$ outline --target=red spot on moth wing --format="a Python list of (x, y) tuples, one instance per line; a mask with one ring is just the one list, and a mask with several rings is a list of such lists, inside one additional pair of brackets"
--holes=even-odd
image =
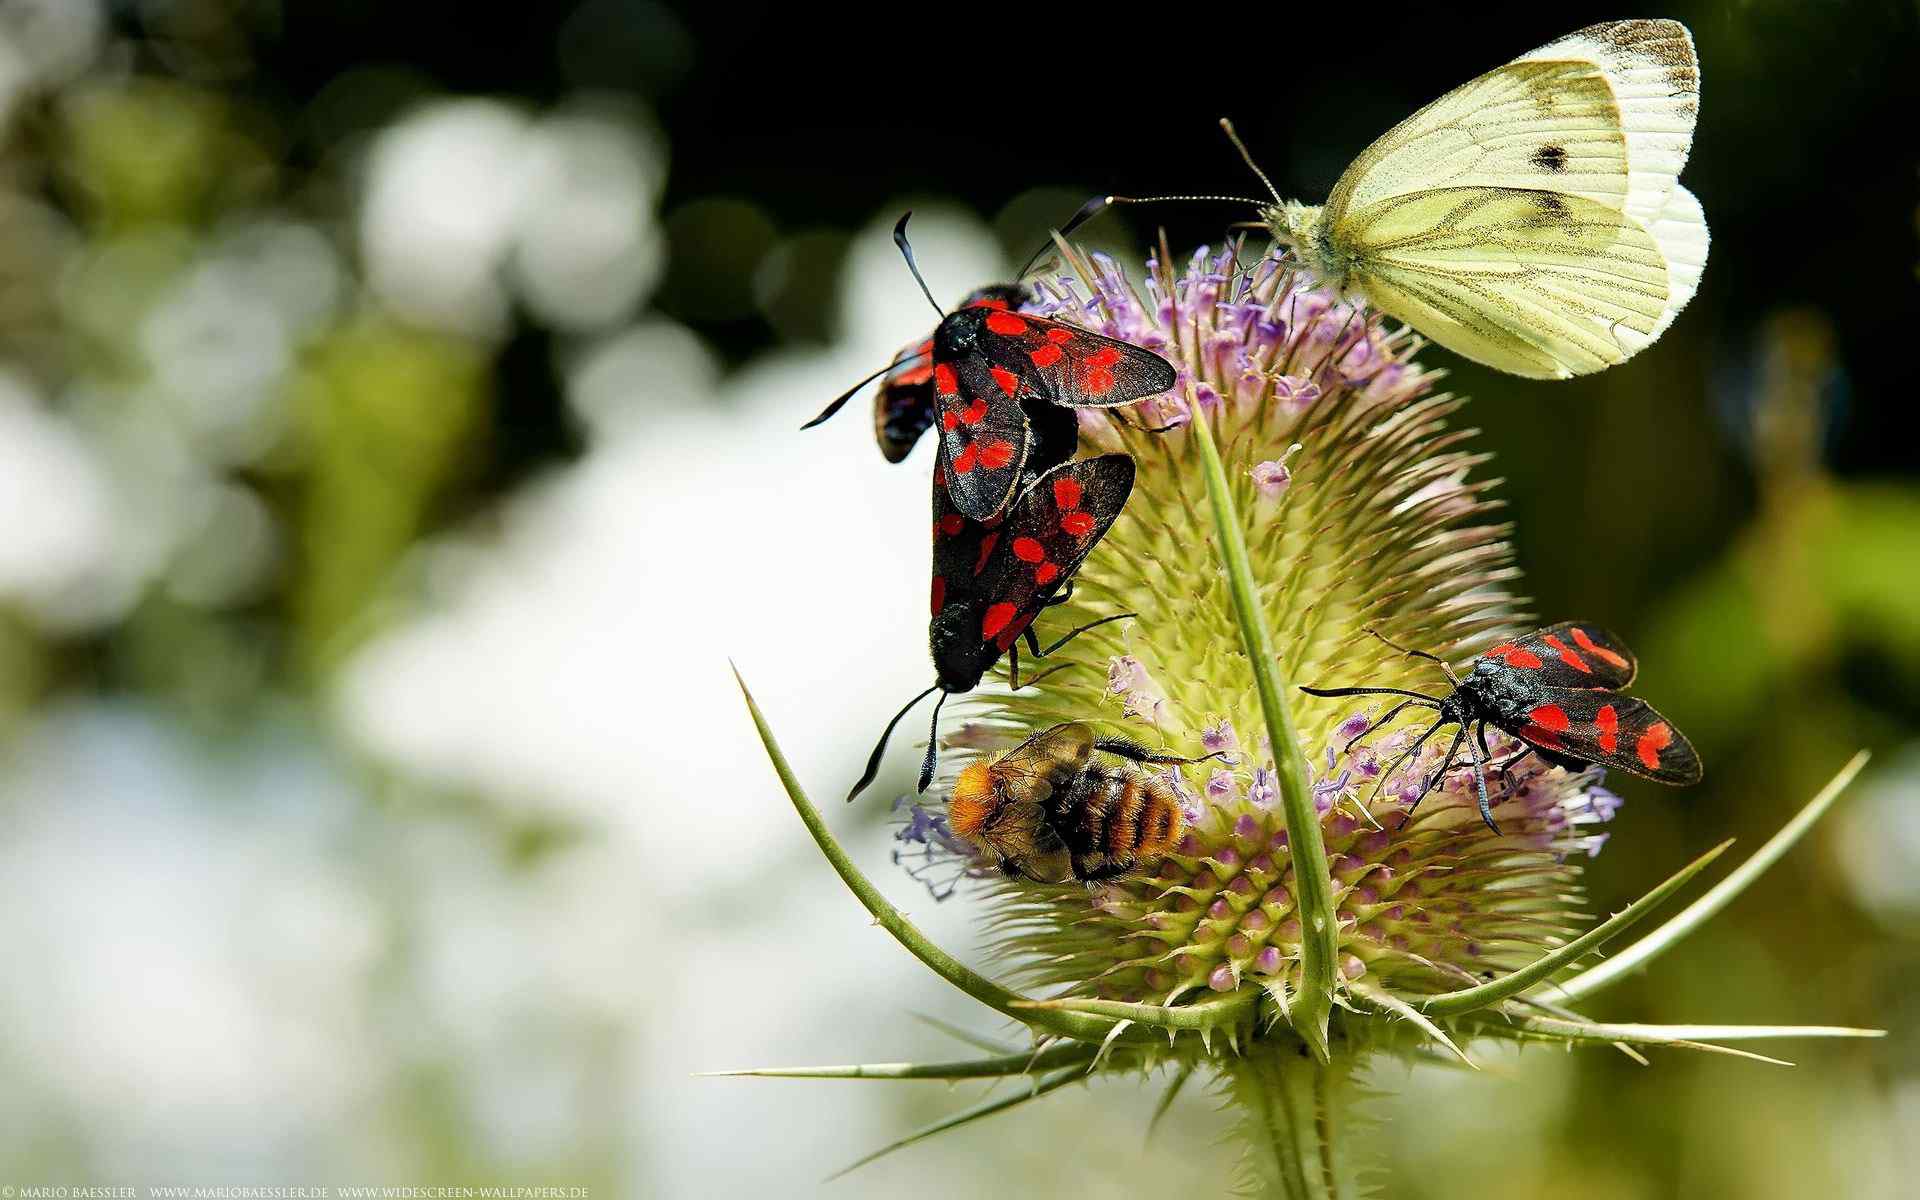
[(1040, 542), (1030, 537), (1023, 536), (1015, 538), (1013, 542), (1011, 548), (1015, 556), (1028, 563), (1039, 563), (1045, 559), (1045, 551)]
[(958, 384), (957, 374), (953, 366), (948, 363), (939, 363), (934, 366), (933, 375), (936, 391), (943, 395), (957, 394)]
[(990, 368), (991, 375), (1000, 388), (1010, 397), (1016, 394), (1018, 386), (1018, 379), (1013, 372), (1001, 366), (996, 365)]
[(1591, 674), (1593, 669), (1560, 639), (1556, 635), (1548, 634), (1544, 638), (1545, 643), (1556, 651), (1561, 661), (1585, 674)]
[(1617, 751), (1618, 714), (1612, 703), (1601, 707), (1595, 714), (1594, 723), (1599, 732), (1598, 743), (1605, 753), (1612, 754)]
[(1563, 744), (1556, 733), (1540, 726), (1530, 724), (1521, 729), (1520, 736), (1526, 740), (1548, 749), (1563, 749)]
[(946, 588), (946, 581), (942, 575), (934, 575), (931, 582), (931, 611), (932, 615), (937, 615), (943, 610)]
[(985, 568), (1000, 535), (997, 530), (988, 534), (981, 545), (974, 570), (974, 575), (979, 575)]
[(1631, 665), (1628, 659), (1596, 642), (1583, 628), (1575, 627), (1572, 632), (1575, 642), (1583, 649), (1618, 669), (1627, 670)]
[(1014, 604), (1007, 602), (1000, 602), (990, 606), (984, 614), (982, 624), (982, 640), (991, 640), (1007, 628), (1017, 610)]
[(1063, 513), (1060, 519), (1060, 526), (1062, 530), (1077, 538), (1086, 536), (1094, 530), (1096, 523), (1093, 515), (1083, 511), (1072, 511)]
[(987, 329), (995, 333), (1005, 335), (1017, 335), (1027, 332), (1028, 322), (1009, 312), (998, 311), (988, 317), (985, 322)]
[(1035, 614), (1027, 613), (1019, 616), (1003, 630), (995, 641), (998, 648), (1003, 651), (1009, 649), (1022, 632), (1031, 624)]
[(959, 413), (958, 420), (964, 424), (973, 425), (977, 424), (985, 418), (988, 412), (988, 406), (984, 398), (975, 398), (973, 402), (963, 411)]
[(1111, 367), (1119, 362), (1121, 355), (1117, 347), (1108, 345), (1086, 357), (1084, 361), (1089, 367)]
[(1082, 497), (1082, 486), (1076, 479), (1063, 476), (1055, 479), (1053, 485), (1054, 496), (1057, 506), (1063, 510), (1071, 510), (1079, 507)]
[(968, 308), (984, 308), (1004, 311), (1010, 307), (1004, 299), (993, 297), (988, 297), (976, 300), (967, 305)]
[(1533, 724), (1554, 732), (1566, 731), (1570, 723), (1567, 713), (1559, 705), (1548, 704), (1534, 707), (1527, 716)]
[(1115, 376), (1110, 368), (1103, 366), (1094, 366), (1089, 369), (1085, 377), (1085, 388), (1090, 395), (1101, 395), (1111, 390), (1115, 383)]
[(964, 528), (966, 523), (964, 517), (957, 513), (950, 513), (942, 516), (937, 526), (940, 533), (949, 536), (958, 535)]
[(1074, 335), (1070, 329), (1062, 326), (1054, 326), (1047, 329), (1045, 335), (1048, 341), (1061, 346), (1071, 341)]
[(1048, 343), (1041, 346), (1029, 352), (1029, 356), (1036, 367), (1045, 368), (1056, 364), (1063, 358), (1063, 353), (1058, 345)]
[(1044, 586), (1052, 582), (1060, 573), (1059, 567), (1051, 562), (1042, 562), (1035, 569), (1035, 581), (1037, 585)]
[(941, 423), (944, 431), (951, 431), (956, 428), (960, 420), (960, 414), (951, 408), (947, 408), (941, 415)]
[(1665, 722), (1657, 722), (1637, 739), (1635, 753), (1648, 770), (1657, 770), (1660, 765), (1659, 752), (1672, 742), (1672, 733), (1670, 728)]
[(1538, 656), (1511, 643), (1504, 643), (1486, 651), (1486, 656), (1500, 659), (1510, 666), (1518, 668), (1531, 669), (1540, 667), (1543, 662)]
[(953, 461), (952, 466), (954, 474), (959, 475), (967, 474), (975, 467), (978, 456), (978, 448), (976, 444), (970, 442)]
[(1004, 440), (995, 440), (981, 445), (979, 453), (979, 460), (982, 467), (989, 470), (999, 470), (1010, 464), (1014, 456), (1015, 448), (1012, 443)]

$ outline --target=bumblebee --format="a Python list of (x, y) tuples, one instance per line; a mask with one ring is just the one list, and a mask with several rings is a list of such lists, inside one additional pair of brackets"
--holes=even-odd
[(1185, 828), (1180, 799), (1169, 780), (1146, 771), (1145, 764), (1186, 764), (1220, 756), (1218, 752), (1197, 759), (1158, 753), (1123, 737), (1097, 736), (1088, 724), (1073, 722), (1046, 728), (993, 760), (970, 765), (957, 777), (948, 802), (948, 823), (953, 832), (983, 851), (1008, 875), (1052, 884), (1074, 879), (1088, 884), (1121, 877), (1174, 848)]

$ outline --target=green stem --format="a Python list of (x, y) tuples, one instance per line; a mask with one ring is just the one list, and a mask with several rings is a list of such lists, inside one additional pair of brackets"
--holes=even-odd
[(1238, 1131), (1244, 1143), (1243, 1175), (1248, 1194), (1280, 1200), (1341, 1200), (1358, 1194), (1357, 1169), (1347, 1148), (1354, 1134), (1356, 1092), (1352, 1062), (1319, 1063), (1286, 1043), (1256, 1043), (1246, 1055), (1225, 1064), (1231, 1097), (1239, 1113)]
[(828, 861), (876, 922), (933, 971), (975, 999), (1021, 1023), (1083, 1040), (1101, 1041), (1111, 1029), (1113, 1023), (1077, 1013), (1016, 1008), (1016, 1003), (1027, 999), (983, 977), (937, 946), (899, 911), (858, 868), (832, 834), (821, 814), (806, 795), (752, 696), (736, 668), (735, 676), (765, 749), (792, 804)]
[(1302, 922), (1300, 987), (1287, 1006), (1288, 1020), (1323, 1063), (1329, 1059), (1327, 1028), (1333, 1003), (1337, 923), (1321, 826), (1310, 789), (1308, 766), (1284, 699), (1285, 692), (1247, 551), (1244, 532), (1203, 405), (1190, 397), (1191, 433), (1200, 452), (1219, 549), (1241, 637), (1253, 675), (1275, 759), (1297, 901)]

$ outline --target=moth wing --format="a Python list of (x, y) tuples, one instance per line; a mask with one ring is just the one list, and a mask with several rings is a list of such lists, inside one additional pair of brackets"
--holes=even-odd
[(1700, 83), (1698, 60), (1687, 27), (1672, 20), (1638, 19), (1599, 23), (1572, 33), (1523, 56), (1518, 62), (1570, 61), (1594, 65), (1603, 73), (1618, 106), (1620, 127), (1625, 139), (1629, 179), (1625, 213), (1648, 225), (1667, 210), (1669, 197), (1688, 158), (1699, 107)]
[(932, 342), (928, 339), (904, 348), (898, 353), (876, 392), (874, 407), (875, 437), (883, 455), (889, 463), (902, 462), (935, 419), (931, 356)]
[(947, 485), (944, 465), (936, 464), (933, 483), (933, 541), (930, 609), (935, 617), (948, 605), (968, 603), (980, 593), (978, 578), (984, 570), (999, 536), (997, 522), (989, 524), (968, 519), (958, 508)]
[(1119, 515), (1131, 491), (1135, 470), (1133, 460), (1126, 454), (1109, 454), (1062, 465), (1043, 475), (1022, 493), (1006, 520), (979, 580), (982, 591), (980, 638), (983, 645), (993, 648), (995, 659), (1009, 648), (1077, 569)]
[(986, 318), (982, 340), (985, 352), (995, 365), (1015, 373), (1034, 391), (1056, 404), (1069, 407), (1108, 407), (1128, 403), (1166, 391), (1175, 384), (1175, 370), (1165, 358), (1141, 347), (1068, 324), (1027, 314), (996, 313)]
[(1529, 724), (1509, 731), (1531, 746), (1669, 784), (1696, 784), (1703, 776), (1702, 762), (1686, 737), (1650, 705), (1639, 699), (1602, 690), (1545, 688), (1540, 702), (1529, 713)]
[(1490, 648), (1481, 657), (1497, 659), (1511, 668), (1528, 672), (1536, 682), (1546, 687), (1584, 689), (1623, 689), (1631, 684), (1637, 673), (1637, 662), (1631, 651), (1615, 636), (1590, 622), (1566, 621)]
[(1463, 84), (1399, 123), (1365, 149), (1341, 175), (1325, 208), (1335, 232), (1344, 217), (1393, 198), (1441, 189), (1464, 187), (1546, 190), (1579, 197), (1621, 212), (1629, 201), (1629, 149), (1613, 90), (1600, 66), (1590, 61), (1522, 61), (1511, 63)]
[(1352, 215), (1340, 230), (1352, 260), (1350, 279), (1377, 307), (1462, 356), (1511, 373), (1534, 378), (1562, 378), (1594, 372), (1623, 361), (1649, 341), (1669, 307), (1668, 270), (1657, 242), (1640, 224), (1590, 199), (1557, 193), (1472, 187), (1423, 192), (1387, 200)]
[(1017, 486), (1028, 449), (1027, 421), (1018, 399), (1020, 378), (976, 351), (944, 361), (936, 350), (933, 373), (934, 398), (941, 431), (941, 463), (955, 507), (968, 518), (981, 522), (1002, 514)]

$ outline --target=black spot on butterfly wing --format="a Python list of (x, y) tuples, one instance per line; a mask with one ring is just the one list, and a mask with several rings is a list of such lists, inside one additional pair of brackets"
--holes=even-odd
[(1539, 147), (1529, 158), (1530, 163), (1540, 170), (1556, 173), (1563, 173), (1567, 168), (1567, 152), (1563, 146), (1549, 144)]
[(1510, 731), (1522, 740), (1564, 758), (1575, 759), (1676, 786), (1698, 783), (1704, 774), (1700, 758), (1687, 738), (1645, 700), (1604, 690), (1573, 688), (1541, 687), (1530, 725)]
[(904, 348), (895, 356), (892, 366), (882, 380), (875, 396), (874, 413), (876, 443), (889, 463), (898, 463), (905, 459), (919, 439), (935, 420), (931, 355), (932, 343), (930, 339)]
[[(1133, 486), (1134, 464), (1126, 454), (1112, 454), (1062, 465), (1042, 475), (1026, 488), (998, 528), (986, 530), (979, 544), (979, 570), (967, 572), (962, 589), (949, 582), (945, 602), (930, 624), (930, 646), (942, 686), (951, 691), (969, 691), (1013, 644), (1082, 563), (1122, 510)], [(952, 561), (962, 567), (957, 546)]]
[(982, 340), (987, 354), (999, 366), (1017, 373), (1052, 403), (1068, 407), (1109, 407), (1130, 403), (1166, 391), (1174, 385), (1176, 373), (1169, 361), (1152, 351), (1075, 326), (1027, 314), (1013, 314), (987, 322)]

